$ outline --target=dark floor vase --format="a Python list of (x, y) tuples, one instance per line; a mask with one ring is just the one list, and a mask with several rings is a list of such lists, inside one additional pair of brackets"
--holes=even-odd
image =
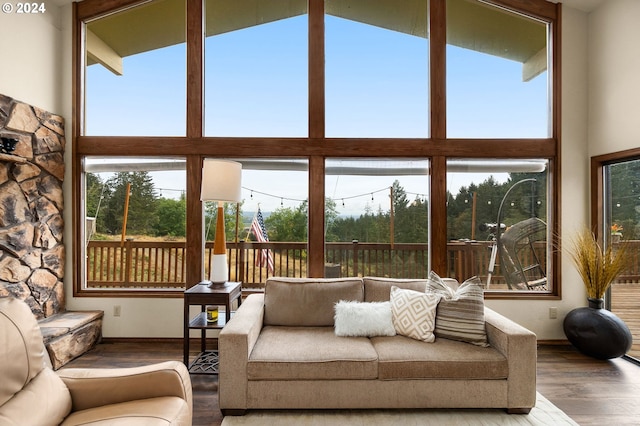
[(583, 307), (572, 310), (565, 318), (563, 323), (564, 331), (569, 341), (581, 352), (598, 359), (610, 359), (622, 356), (628, 352), (632, 344), (632, 335), (626, 324), (614, 314), (603, 308), (603, 299), (589, 299), (589, 307)]

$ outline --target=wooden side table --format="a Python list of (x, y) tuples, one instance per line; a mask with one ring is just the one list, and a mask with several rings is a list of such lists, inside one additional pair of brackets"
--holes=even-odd
[[(228, 282), (223, 285), (215, 286), (209, 286), (210, 282), (206, 281), (194, 286), (184, 292), (184, 363), (192, 374), (218, 374), (218, 350), (206, 350), (206, 331), (213, 329), (221, 329), (231, 317), (231, 308), (234, 301), (238, 300), (238, 307), (241, 303), (241, 282)], [(190, 329), (197, 329), (201, 330), (200, 341), (200, 352), (193, 362), (189, 363)], [(218, 315), (218, 321), (213, 323), (207, 322), (205, 309), (207, 305), (225, 306), (225, 316)], [(201, 311), (196, 317), (190, 318), (190, 305), (201, 305)]]

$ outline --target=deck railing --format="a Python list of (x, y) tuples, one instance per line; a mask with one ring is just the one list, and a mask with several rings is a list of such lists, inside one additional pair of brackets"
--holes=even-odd
[[(185, 242), (152, 242), (128, 240), (122, 244), (117, 241), (90, 241), (87, 247), (87, 288), (173, 288), (177, 290), (185, 288)], [(355, 242), (326, 243), (325, 272), (326, 277), (353, 276), (386, 276), (400, 278), (426, 278), (428, 274), (428, 246), (424, 244), (359, 243)], [(227, 242), (227, 248), (230, 276), (230, 280), (242, 281), (244, 286), (250, 288), (262, 287), (268, 276), (307, 277), (307, 244), (288, 242)], [(448, 243), (448, 275), (461, 281), (477, 274), (486, 283), (491, 252), (492, 242), (476, 241), (456, 241)], [(633, 257), (630, 267), (619, 278), (616, 282), (640, 282), (640, 241), (630, 241), (628, 254)], [(256, 266), (256, 259), (261, 256), (263, 250), (270, 250), (274, 260), (274, 270)], [(492, 287), (506, 284), (498, 262), (491, 280)], [(213, 249), (213, 244), (208, 242), (205, 247), (205, 274), (208, 274), (209, 262)], [(535, 247), (540, 259), (544, 262), (545, 245), (543, 241)]]

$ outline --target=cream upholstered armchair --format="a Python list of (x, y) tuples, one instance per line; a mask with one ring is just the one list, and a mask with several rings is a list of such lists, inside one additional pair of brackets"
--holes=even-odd
[(29, 307), (20, 300), (5, 297), (0, 300), (0, 426), (19, 425), (67, 425), (116, 424), (139, 425), (192, 425), (192, 392), (189, 374), (184, 364), (177, 361), (169, 361), (142, 367), (111, 369), (64, 369), (56, 372), (52, 370), (39, 327)]

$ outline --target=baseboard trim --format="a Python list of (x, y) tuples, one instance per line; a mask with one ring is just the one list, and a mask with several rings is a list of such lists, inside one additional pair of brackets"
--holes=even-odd
[(558, 346), (569, 346), (572, 344), (566, 339), (542, 339), (537, 341), (538, 346), (539, 345)]
[[(175, 338), (169, 337), (163, 338), (155, 337), (151, 338), (137, 337), (103, 337), (101, 343), (105, 344), (124, 343), (134, 344), (139, 343), (173, 344), (183, 346), (183, 338)], [(189, 347), (191, 351), (195, 350), (199, 350), (201, 341), (199, 337), (191, 337)], [(207, 338), (207, 350), (217, 350), (217, 338)]]
[(138, 337), (102, 337), (102, 343), (175, 343), (184, 341), (182, 338), (174, 338), (170, 337), (162, 338), (154, 337), (150, 338)]

